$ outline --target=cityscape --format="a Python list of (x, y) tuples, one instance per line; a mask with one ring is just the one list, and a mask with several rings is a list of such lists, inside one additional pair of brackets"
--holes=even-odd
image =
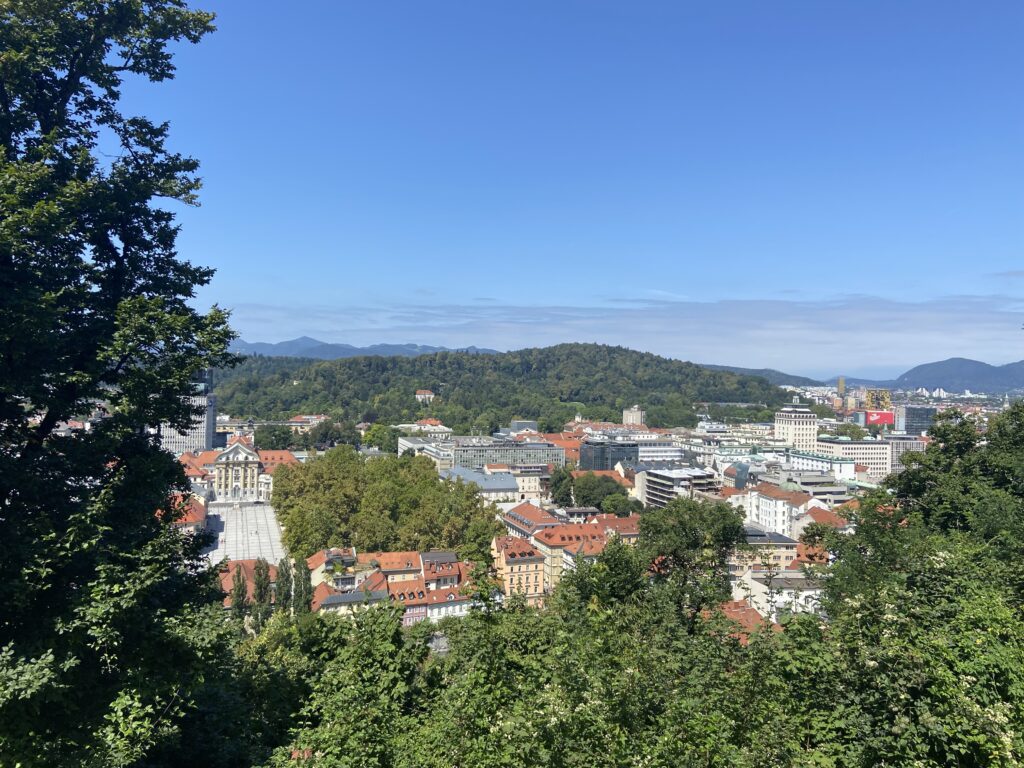
[(10, 0), (0, 13), (0, 768), (811, 768), (1024, 766), (1024, 312), (1022, 252), (1024, 5), (855, 3), (529, 0), (514, 4), (431, 2), (273, 4), (263, 0)]

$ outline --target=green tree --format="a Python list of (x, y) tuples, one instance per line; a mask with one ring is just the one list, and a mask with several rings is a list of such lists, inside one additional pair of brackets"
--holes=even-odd
[[(293, 752), (311, 751), (325, 764), (384, 768), (395, 764), (395, 737), (405, 725), (403, 717), (413, 696), (416, 671), (426, 651), (424, 642), (411, 642), (402, 635), (401, 607), (378, 606), (358, 612), (350, 620), (342, 620), (343, 639), (333, 649), (322, 673), (312, 686), (312, 694), (302, 712), (301, 722), (307, 723), (330, 722), (323, 727), (303, 726), (294, 731), (288, 745), (276, 750), (270, 765), (294, 766)], [(324, 617), (321, 621), (331, 623), (334, 617)]]
[(313, 588), (311, 582), (311, 575), (309, 570), (303, 560), (298, 560), (293, 573), (294, 585), (294, 592), (292, 604), (295, 615), (308, 614), (311, 610), (311, 605), (313, 597)]
[(295, 557), (307, 557), (316, 551), (331, 546), (354, 546), (363, 551), (407, 549), (451, 548), (477, 559), (486, 559), (492, 537), (499, 532), (493, 507), (485, 503), (473, 487), (440, 480), (432, 461), (423, 457), (381, 457), (365, 460), (350, 446), (340, 446), (304, 464), (281, 467), (275, 474), (274, 505), (284, 529), (284, 544)]
[(600, 506), (602, 512), (622, 517), (642, 511), (643, 507), (642, 503), (635, 499), (630, 499), (624, 491), (619, 493), (614, 493), (604, 497)]
[(573, 499), (572, 495), (573, 485), (573, 481), (571, 473), (569, 469), (560, 467), (553, 470), (550, 483), (550, 490), (552, 499), (557, 506), (565, 508), (573, 506)]
[(293, 597), (292, 593), (293, 585), (293, 567), (290, 558), (284, 556), (279, 562), (277, 568), (277, 578), (275, 586), (275, 606), (277, 611), (291, 614)]
[(254, 569), (252, 612), (254, 630), (258, 633), (272, 614), (272, 587), (269, 569), (269, 565), (265, 559), (259, 558), (256, 562)]
[(590, 473), (575, 477), (573, 485), (573, 493), (577, 507), (600, 507), (605, 498), (612, 495), (624, 495), (624, 487), (609, 476)]
[[(173, 202), (192, 204), (198, 187), (195, 161), (167, 149), (168, 126), (121, 112), (119, 98), (123, 77), (157, 82), (174, 76), (172, 46), (179, 41), (195, 42), (212, 29), (211, 16), (173, 0), (140, 3), (121, 0), (27, 0), (0, 4), (0, 333), (0, 557), (5, 574), (0, 583), (0, 679), (6, 681), (0, 699), (0, 753), (6, 763), (25, 765), (119, 765), (133, 763), (173, 736), (202, 675), (201, 642), (185, 631), (189, 616), (216, 593), (212, 578), (200, 568), (202, 539), (179, 536), (170, 526), (171, 493), (187, 489), (178, 463), (148, 435), (160, 425), (188, 428), (196, 413), (184, 398), (200, 370), (230, 363), (226, 348), (232, 336), (221, 309), (201, 314), (190, 306), (197, 287), (208, 283), (212, 272), (177, 258)], [(60, 422), (89, 417), (100, 406), (106, 416), (90, 430), (62, 436)]]
[(255, 429), (253, 439), (256, 448), (266, 450), (285, 450), (298, 445), (299, 441), (287, 425), (261, 425)]
[(368, 429), (363, 437), (363, 443), (369, 446), (374, 446), (388, 453), (397, 454), (399, 431), (385, 424), (379, 423), (375, 423)]
[(853, 440), (863, 440), (868, 434), (867, 430), (853, 423), (845, 422), (837, 425), (835, 431), (835, 435), (841, 437), (848, 437)]
[(249, 604), (247, 579), (240, 564), (234, 570), (230, 595), (231, 601), (231, 614), (233, 619), (241, 626), (249, 611)]
[(305, 437), (305, 446), (310, 447), (333, 447), (340, 444), (357, 445), (361, 442), (361, 438), (353, 423), (349, 421), (339, 423), (332, 420), (327, 420), (314, 427)]
[(640, 519), (640, 548), (645, 560), (651, 564), (655, 578), (671, 587), (685, 619), (692, 628), (700, 612), (729, 599), (728, 557), (737, 546), (745, 542), (742, 514), (726, 505), (678, 498), (661, 509), (648, 510)]

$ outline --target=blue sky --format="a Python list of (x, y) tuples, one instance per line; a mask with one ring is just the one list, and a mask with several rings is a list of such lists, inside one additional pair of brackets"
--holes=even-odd
[(513, 348), (569, 341), (604, 341), (700, 362), (773, 367), (810, 375), (898, 373), (914, 364), (956, 355), (1000, 363), (1024, 358), (1024, 98), (1024, 4), (1017, 2), (661, 2), (588, 0), (496, 2), (308, 2), (285, 4), (250, 0), (199, 4), (218, 13), (218, 31), (197, 47), (182, 47), (175, 82), (125, 88), (126, 107), (172, 123), (173, 146), (201, 159), (204, 182), (201, 208), (181, 211), (180, 253), (219, 272), (198, 300), (233, 308), (233, 323), (245, 340), (277, 341), (304, 334), (347, 343), (404, 342)]

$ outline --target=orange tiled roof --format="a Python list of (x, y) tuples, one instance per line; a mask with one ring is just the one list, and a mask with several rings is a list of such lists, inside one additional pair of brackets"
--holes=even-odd
[(837, 528), (846, 528), (849, 522), (832, 511), (817, 507), (811, 507), (807, 513), (811, 518), (813, 522)]
[(319, 610), (322, 603), (328, 596), (341, 593), (337, 589), (333, 588), (328, 582), (322, 582), (314, 588), (311, 603), (311, 609), (314, 613)]
[[(230, 595), (235, 571), (240, 569), (246, 578), (247, 594), (248, 599), (252, 601), (254, 588), (254, 571), (257, 560), (253, 559), (228, 561), (224, 570), (220, 572), (219, 577), (222, 590), (226, 595), (223, 601), (224, 607), (230, 607), (231, 603)], [(269, 576), (272, 583), (277, 581), (277, 566), (269, 563)]]
[(535, 524), (545, 524), (558, 521), (550, 513), (528, 502), (523, 502), (510, 510), (523, 518), (529, 522)]
[(622, 537), (639, 535), (639, 526), (640, 516), (635, 514), (624, 517), (620, 517), (607, 513), (603, 513), (589, 517), (586, 522), (589, 524), (597, 525), (601, 530), (606, 531), (610, 530)]
[(577, 557), (582, 556), (587, 557), (600, 555), (605, 549), (607, 542), (604, 538), (599, 539), (590, 539), (572, 543), (565, 547), (565, 550)]
[(534, 557), (541, 557), (541, 555), (531, 542), (520, 537), (510, 536), (504, 536), (496, 537), (494, 542), (496, 551), (504, 554), (506, 559), (518, 559)]
[(544, 529), (534, 534), (534, 538), (542, 542), (549, 547), (563, 547), (575, 542), (587, 539), (604, 539), (605, 535), (602, 529), (592, 524), (566, 524)]
[(406, 606), (426, 605), (430, 593), (422, 577), (408, 580), (387, 583), (387, 589), (391, 598), (400, 602)]
[(307, 567), (312, 571), (324, 565), (329, 556), (340, 556), (346, 554), (352, 555), (352, 548), (332, 548), (328, 549), (323, 549), (318, 551), (306, 559)]
[(776, 485), (769, 483), (761, 482), (754, 489), (761, 495), (773, 499), (785, 501), (793, 506), (799, 507), (804, 505), (813, 499), (812, 495), (796, 491), (787, 491)]
[(357, 563), (368, 565), (376, 561), (381, 571), (388, 571), (420, 569), (421, 565), (420, 554), (416, 551), (401, 551), (397, 552), (364, 552), (357, 555)]
[[(738, 631), (732, 634), (743, 645), (747, 645), (749, 641), (749, 635), (767, 623), (766, 621), (746, 599), (735, 601), (728, 601), (718, 607), (727, 619), (738, 625)], [(781, 625), (771, 623), (772, 631), (781, 631)]]

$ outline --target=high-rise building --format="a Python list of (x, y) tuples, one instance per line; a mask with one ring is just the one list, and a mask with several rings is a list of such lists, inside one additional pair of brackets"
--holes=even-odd
[(865, 392), (865, 410), (873, 410), (882, 411), (891, 410), (892, 406), (892, 400), (891, 391), (887, 389), (867, 389)]
[(818, 420), (816, 414), (805, 406), (796, 403), (784, 407), (774, 415), (774, 437), (801, 451), (814, 451), (816, 447), (818, 428)]
[(161, 447), (177, 455), (191, 451), (204, 451), (213, 449), (216, 421), (216, 401), (212, 393), (213, 379), (211, 369), (204, 369), (195, 376), (192, 383), (192, 393), (185, 398), (191, 406), (201, 410), (201, 414), (196, 417), (191, 427), (186, 432), (181, 432), (166, 424), (162, 424), (159, 431)]
[(931, 429), (938, 411), (936, 408), (927, 406), (901, 405), (896, 408), (895, 425), (895, 431), (917, 436), (926, 433)]
[(622, 423), (625, 425), (646, 425), (646, 412), (640, 408), (638, 404), (635, 404), (630, 408), (623, 410)]
[(846, 392), (846, 382), (845, 377), (839, 376), (837, 382), (837, 393), (840, 398), (844, 397)]

